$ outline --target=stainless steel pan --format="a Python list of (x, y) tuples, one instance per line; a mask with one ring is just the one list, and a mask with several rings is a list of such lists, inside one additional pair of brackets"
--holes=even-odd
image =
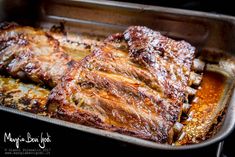
[[(64, 22), (68, 31), (84, 34), (88, 33), (97, 36), (106, 36), (112, 33), (123, 31), (127, 27), (131, 25), (144, 25), (156, 30), (160, 31), (164, 34), (173, 38), (186, 40), (196, 46), (199, 51), (211, 50), (210, 52), (230, 53), (230, 55), (234, 55), (235, 49), (235, 18), (230, 16), (221, 15), (192, 11), (144, 5), (107, 1), (89, 1), (82, 0), (78, 1), (74, 0), (66, 1), (54, 1), (50, 0), (44, 1), (31, 1), (21, 0), (11, 1), (1, 0), (0, 3), (0, 21), (15, 21), (21, 24), (50, 28), (51, 26), (60, 22)], [(211, 138), (199, 144), (180, 146), (177, 147), (168, 145), (164, 145), (132, 137), (93, 128), (59, 120), (41, 116), (0, 106), (0, 110), (1, 110), (28, 117), (35, 119), (86, 132), (142, 146), (156, 149), (173, 150), (183, 150), (203, 147), (222, 140), (232, 132), (235, 124), (235, 93), (232, 87), (228, 89), (224, 104), (227, 104), (227, 110), (224, 122), (219, 132)], [(224, 73), (227, 69), (223, 69), (220, 73)], [(230, 76), (232, 80), (235, 78)]]

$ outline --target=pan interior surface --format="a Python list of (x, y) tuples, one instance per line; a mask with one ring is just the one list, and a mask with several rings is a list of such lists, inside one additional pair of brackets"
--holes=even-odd
[[(219, 17), (215, 15), (197, 12), (193, 12), (168, 8), (164, 12), (165, 8), (130, 4), (128, 7), (125, 3), (113, 2), (100, 2), (70, 1), (68, 2), (42, 1), (37, 9), (37, 16), (39, 20), (34, 20), (29, 17), (29, 20), (23, 21), (23, 23), (30, 24), (37, 27), (48, 29), (63, 22), (67, 31), (71, 32), (71, 36), (75, 34), (84, 38), (91, 35), (93, 40), (98, 42), (109, 34), (123, 31), (128, 25), (145, 24), (151, 28), (159, 30), (164, 34), (176, 39), (183, 39), (195, 45), (199, 50), (203, 50), (205, 48), (213, 49), (213, 53), (220, 52), (234, 52), (235, 48), (231, 39), (226, 43), (221, 42), (220, 36), (213, 35), (224, 29), (227, 38), (232, 39), (230, 31), (232, 24), (227, 21), (231, 20), (235, 21), (233, 18), (224, 16)], [(218, 102), (221, 110), (226, 109), (226, 113), (222, 125), (216, 134), (212, 137), (198, 144), (179, 146), (178, 147), (167, 145), (163, 145), (127, 136), (75, 124), (59, 120), (27, 113), (26, 112), (16, 111), (0, 106), (1, 110), (29, 117), (67, 127), (87, 132), (98, 135), (105, 136), (109, 138), (127, 142), (134, 144), (157, 149), (176, 150), (192, 149), (206, 146), (224, 139), (228, 134), (232, 132), (235, 121), (234, 113), (235, 108), (234, 79), (233, 69), (227, 69), (226, 65), (230, 63), (227, 59), (214, 61), (209, 59), (204, 56), (207, 63), (208, 62), (206, 71), (216, 73), (225, 78), (225, 83), (222, 95)], [(222, 18), (217, 28), (213, 27), (214, 23)], [(88, 51), (86, 54), (79, 56), (73, 55), (79, 60), (89, 53)], [(155, 22), (151, 22), (153, 17), (158, 20)], [(10, 17), (15, 17), (15, 14), (9, 14)], [(112, 9), (116, 6), (118, 7), (117, 11)], [(102, 16), (108, 13), (110, 13), (110, 16)], [(136, 17), (136, 13), (142, 17), (140, 18)], [(204, 20), (200, 20), (201, 16), (205, 17)], [(91, 9), (95, 9), (96, 10), (92, 13)], [(17, 19), (21, 22), (22, 22), (22, 19)], [(71, 49), (71, 54), (74, 54)]]

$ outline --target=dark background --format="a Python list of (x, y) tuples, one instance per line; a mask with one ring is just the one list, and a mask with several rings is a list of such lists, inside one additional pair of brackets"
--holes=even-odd
[[(168, 156), (193, 157), (200, 156), (205, 157), (216, 156), (217, 144), (202, 149), (185, 151), (180, 151), (176, 152), (155, 150), (148, 149), (104, 138), (93, 135), (88, 134), (79, 132), (75, 130), (70, 129), (49, 124), (48, 123), (30, 119), (28, 118), (15, 115), (1, 111), (0, 114), (0, 156), (2, 156), (4, 152), (4, 148), (15, 148), (14, 143), (10, 144), (3, 143), (3, 136), (5, 132), (11, 132), (14, 137), (19, 135), (26, 136), (27, 132), (29, 132), (34, 136), (38, 136), (42, 132), (46, 133), (47, 131), (51, 136), (51, 143), (46, 143), (46, 148), (52, 149), (50, 151), (51, 156), (58, 155), (64, 155), (68, 156), (73, 154), (77, 156), (85, 156), (94, 154), (100, 156), (115, 156), (113, 155), (122, 156), (126, 155), (131, 156)], [(178, 0), (172, 0), (142, 1), (139, 0), (135, 1), (128, 1), (131, 2), (161, 6), (185, 9), (203, 11), (214, 13), (225, 14), (235, 16), (235, 11), (234, 6), (231, 1), (222, 0), (218, 1), (210, 1), (202, 0), (198, 1)], [(235, 145), (235, 132), (225, 140), (223, 153), (222, 157), (235, 157), (235, 150), (231, 147)], [(28, 148), (28, 145), (22, 145), (20, 146)], [(33, 147), (37, 147), (35, 144)]]
[(120, 0), (118, 1), (137, 3), (146, 4), (159, 6), (163, 6), (167, 7), (185, 9), (192, 10), (203, 11), (207, 12), (224, 14), (229, 15), (235, 15), (234, 1), (232, 0)]

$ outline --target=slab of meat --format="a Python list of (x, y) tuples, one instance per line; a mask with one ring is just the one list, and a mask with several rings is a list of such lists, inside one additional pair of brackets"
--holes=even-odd
[(63, 52), (59, 45), (59, 42), (52, 37), (46, 32), (29, 27), (18, 26), (14, 24), (3, 24), (2, 22), (0, 29), (0, 70), (4, 71), (15, 77), (20, 78), (26, 78), (31, 80), (34, 82), (47, 85), (53, 87), (57, 84), (61, 77), (65, 74), (67, 70), (71, 68), (73, 62), (70, 56)]
[(74, 63), (74, 68), (62, 78), (62, 80), (51, 92), (48, 103), (49, 111), (53, 112), (54, 116), (58, 118), (67, 120), (82, 124), (137, 137), (162, 143), (171, 143), (173, 136), (173, 127), (180, 117), (183, 103), (187, 98), (190, 73), (195, 51), (194, 47), (184, 41), (176, 41), (161, 35), (160, 33), (144, 27), (138, 26), (130, 27), (123, 33), (110, 36), (102, 46), (96, 48), (93, 52), (78, 63)]

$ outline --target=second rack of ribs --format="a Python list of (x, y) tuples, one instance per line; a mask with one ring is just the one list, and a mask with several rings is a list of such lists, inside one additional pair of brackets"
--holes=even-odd
[(56, 85), (64, 74), (72, 67), (73, 61), (69, 55), (67, 55), (59, 45), (59, 42), (46, 32), (29, 27), (19, 26), (15, 24), (9, 23), (1, 23), (0, 34), (0, 70), (7, 72), (12, 76), (23, 79), (27, 78), (28, 79), (34, 82), (52, 87)]

